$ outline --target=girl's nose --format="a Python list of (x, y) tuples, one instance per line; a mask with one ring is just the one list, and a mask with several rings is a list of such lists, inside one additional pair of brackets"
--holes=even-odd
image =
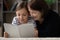
[(23, 16), (20, 16), (20, 20), (24, 19), (23, 18)]

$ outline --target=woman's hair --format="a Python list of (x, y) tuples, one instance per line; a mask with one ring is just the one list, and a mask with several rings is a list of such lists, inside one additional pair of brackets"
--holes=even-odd
[(16, 8), (16, 11), (20, 10), (24, 8), (26, 9), (29, 14), (29, 12), (27, 6), (27, 2), (26, 1), (22, 1), (20, 4), (19, 2)]
[(47, 14), (48, 10), (48, 6), (47, 3), (43, 0), (34, 0), (36, 1), (31, 2), (33, 1), (29, 2), (28, 6), (29, 5), (32, 10), (36, 10), (42, 12), (43, 12), (43, 16)]

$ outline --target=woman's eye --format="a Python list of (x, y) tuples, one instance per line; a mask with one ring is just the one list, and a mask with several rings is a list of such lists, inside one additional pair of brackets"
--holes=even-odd
[(37, 12), (32, 12), (30, 13), (35, 14)]

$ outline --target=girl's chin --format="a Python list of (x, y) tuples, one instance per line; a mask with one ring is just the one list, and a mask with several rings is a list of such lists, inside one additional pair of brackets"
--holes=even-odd
[(21, 24), (25, 24), (27, 22), (20, 22)]

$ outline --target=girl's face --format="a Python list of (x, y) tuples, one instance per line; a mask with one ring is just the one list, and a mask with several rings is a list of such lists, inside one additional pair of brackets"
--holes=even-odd
[(25, 8), (21, 8), (23, 9), (16, 11), (16, 14), (19, 22), (22, 23), (27, 23), (28, 19), (28, 13)]
[(40, 20), (42, 15), (40, 11), (32, 10), (29, 6), (28, 8), (30, 12), (31, 17), (32, 16), (34, 20)]

